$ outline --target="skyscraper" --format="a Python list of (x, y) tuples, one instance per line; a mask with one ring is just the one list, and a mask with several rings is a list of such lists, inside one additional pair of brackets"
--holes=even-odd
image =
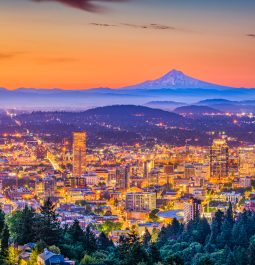
[(250, 146), (248, 147), (243, 147), (239, 149), (239, 175), (240, 177), (251, 176), (255, 176), (255, 148), (254, 146)]
[(147, 160), (143, 162), (143, 176), (144, 178), (148, 178), (148, 175), (154, 167), (154, 161), (152, 160)]
[(78, 177), (79, 177), (84, 173), (86, 172), (86, 132), (74, 132), (73, 135), (73, 176)]
[(213, 179), (221, 180), (228, 177), (229, 163), (229, 149), (227, 144), (225, 140), (223, 139), (217, 139), (215, 140), (214, 140), (212, 145), (210, 149), (210, 177)]
[(129, 187), (130, 170), (130, 169), (131, 168), (127, 165), (128, 166), (124, 166), (117, 168), (116, 173), (116, 188), (124, 190), (127, 190)]

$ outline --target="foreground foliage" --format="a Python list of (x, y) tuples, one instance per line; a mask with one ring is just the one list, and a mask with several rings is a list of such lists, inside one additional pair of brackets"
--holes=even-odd
[(32, 253), (29, 265), (36, 265), (36, 256), (41, 253), (46, 246), (53, 252), (62, 254), (80, 264), (133, 265), (242, 265), (251, 265), (255, 264), (255, 214), (248, 211), (238, 214), (234, 216), (231, 204), (225, 214), (218, 210), (210, 225), (205, 218), (200, 218), (191, 221), (185, 226), (174, 219), (172, 223), (163, 227), (156, 237), (146, 229), (143, 235), (139, 236), (134, 226), (127, 236), (120, 238), (118, 244), (114, 245), (102, 228), (102, 233), (96, 236), (94, 232), (94, 228), (89, 224), (83, 232), (77, 219), (70, 227), (61, 228), (55, 210), (53, 203), (48, 199), (39, 213), (28, 207), (21, 211), (14, 212), (13, 214), (6, 216), (0, 210), (0, 225), (1, 241), (0, 264), (17, 264), (17, 254), (11, 243), (23, 245), (29, 242), (37, 242), (36, 246)]

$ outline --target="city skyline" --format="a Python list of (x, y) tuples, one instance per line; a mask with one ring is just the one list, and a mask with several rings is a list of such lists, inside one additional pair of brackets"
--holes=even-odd
[(0, 52), (1, 86), (10, 89), (21, 87), (79, 89), (98, 87), (107, 87), (116, 88), (141, 82), (150, 79), (154, 79), (173, 68), (186, 72), (190, 75), (211, 82), (236, 87), (255, 87), (254, 68), (255, 55), (254, 42), (254, 15), (255, 5), (253, 1), (247, 0), (241, 3), (237, 1), (220, 1), (206, 2), (197, 0), (189, 1), (167, 1), (161, 0), (156, 3), (152, 1), (84, 1), (84, 10), (75, 8), (66, 1), (45, 1), (15, 0), (11, 1), (3, 0), (1, 4), (1, 20), (2, 44)]

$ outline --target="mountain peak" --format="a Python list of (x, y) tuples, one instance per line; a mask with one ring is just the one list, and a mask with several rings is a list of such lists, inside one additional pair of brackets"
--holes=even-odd
[(171, 70), (167, 73), (164, 75), (185, 75), (183, 72), (176, 69), (173, 69)]
[(178, 70), (174, 69), (170, 71), (158, 79), (156, 79), (164, 82), (167, 81), (174, 83), (176, 83), (176, 81), (187, 78), (190, 78), (187, 76), (182, 72)]
[(198, 79), (196, 79), (185, 74), (181, 71), (174, 69), (173, 69), (161, 77), (157, 79), (153, 80), (149, 80), (139, 84), (132, 86), (126, 88), (131, 89), (201, 89), (208, 89), (212, 88), (221, 89), (226, 87), (202, 81)]

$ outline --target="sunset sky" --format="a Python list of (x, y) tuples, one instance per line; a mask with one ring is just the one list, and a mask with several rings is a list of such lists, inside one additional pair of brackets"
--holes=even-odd
[[(207, 81), (235, 87), (255, 87), (255, 0), (216, 0), (212, 1), (198, 0), (140, 0), (120, 1), (44, 0), (0, 0), (0, 87), (12, 89), (20, 87), (81, 89), (96, 87), (111, 87), (115, 88), (141, 82), (145, 80), (157, 78), (172, 69), (178, 69), (191, 76)], [(71, 6), (72, 2), (85, 3), (82, 9)]]

